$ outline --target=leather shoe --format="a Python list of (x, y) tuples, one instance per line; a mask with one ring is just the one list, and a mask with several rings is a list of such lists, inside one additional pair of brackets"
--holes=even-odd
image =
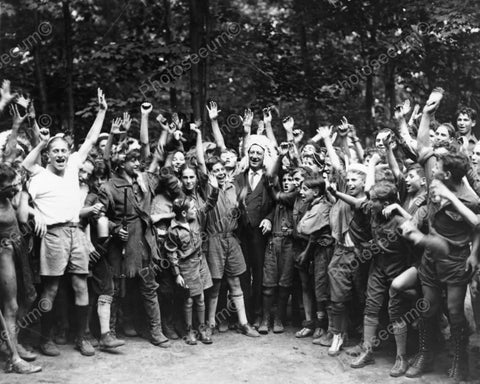
[(251, 337), (260, 337), (260, 335), (250, 324), (246, 323), (247, 324), (241, 325), (239, 327), (239, 331), (246, 336)]

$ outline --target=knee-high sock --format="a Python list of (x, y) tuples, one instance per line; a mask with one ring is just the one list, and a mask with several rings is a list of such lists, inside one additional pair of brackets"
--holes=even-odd
[(98, 297), (97, 306), (97, 311), (99, 319), (100, 327), (100, 331), (102, 335), (110, 332), (110, 325), (111, 309), (112, 297), (107, 295), (102, 295)]
[(247, 317), (246, 314), (243, 293), (239, 294), (231, 295), (231, 298), (234, 304), (237, 314), (240, 325), (244, 325), (248, 323)]
[(192, 326), (192, 314), (193, 300), (190, 298), (186, 300), (184, 304), (184, 315), (185, 323), (188, 329), (190, 329)]
[(263, 294), (263, 319), (267, 321), (270, 317), (271, 309), (273, 304), (274, 298), (273, 292), (273, 288), (269, 289), (264, 289)]
[(205, 303), (203, 295), (202, 295), (196, 299), (196, 305), (197, 317), (199, 325), (204, 325), (205, 323)]

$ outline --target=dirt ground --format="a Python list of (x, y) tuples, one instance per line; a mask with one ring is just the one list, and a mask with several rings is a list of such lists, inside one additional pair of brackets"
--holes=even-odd
[[(397, 384), (410, 383), (449, 383), (443, 373), (448, 367), (446, 352), (442, 352), (435, 365), (435, 372), (420, 379), (391, 378), (387, 375), (393, 363), (393, 345), (388, 342), (376, 354), (376, 364), (362, 369), (354, 370), (349, 367), (350, 358), (344, 352), (337, 358), (328, 357), (326, 348), (313, 345), (310, 338), (304, 339), (295, 339), (293, 328), (287, 328), (287, 332), (281, 335), (270, 334), (257, 339), (248, 338), (233, 331), (214, 335), (214, 344), (189, 346), (182, 341), (176, 341), (170, 349), (157, 348), (141, 338), (128, 338), (126, 346), (113, 353), (97, 351), (95, 357), (83, 357), (70, 345), (60, 346), (62, 356), (54, 358), (40, 355), (37, 361), (43, 368), (43, 372), (32, 375), (21, 375), (0, 373), (0, 383), (17, 384), (45, 383), (72, 384), (111, 384), (134, 383), (138, 384), (163, 383), (297, 383), (393, 383)], [(479, 379), (471, 382), (480, 383), (480, 372), (475, 363), (480, 361), (480, 354), (475, 349), (471, 354), (471, 372), (473, 377)], [(478, 336), (474, 336), (472, 344), (480, 345)]]

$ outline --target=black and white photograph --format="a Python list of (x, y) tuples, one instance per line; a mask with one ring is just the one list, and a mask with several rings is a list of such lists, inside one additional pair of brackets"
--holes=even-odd
[(480, 91), (480, 0), (0, 0), (0, 384), (225, 384), (351, 384), (421, 384), (480, 383)]

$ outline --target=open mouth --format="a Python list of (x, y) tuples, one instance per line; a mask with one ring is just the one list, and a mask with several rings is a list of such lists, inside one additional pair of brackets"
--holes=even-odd
[(66, 159), (64, 158), (57, 158), (55, 161), (56, 164), (61, 166), (64, 165), (65, 165), (66, 161)]

